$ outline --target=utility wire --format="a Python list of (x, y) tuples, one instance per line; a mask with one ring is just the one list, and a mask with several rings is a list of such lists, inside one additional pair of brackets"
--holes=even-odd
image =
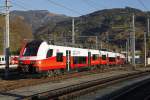
[(46, 0), (50, 2), (50, 3), (63, 8), (75, 13), (81, 15), (81, 16), (83, 15), (79, 12), (75, 10), (65, 6), (59, 3), (57, 3), (51, 0)]
[(14, 2), (12, 2), (12, 4), (19, 7), (24, 10), (29, 10), (29, 9), (23, 6), (18, 3)]
[(3, 11), (5, 9), (1, 8), (0, 7), (0, 11)]
[(0, 12), (0, 15), (5, 15), (5, 14)]
[(92, 5), (91, 6), (91, 2), (90, 4), (88, 0), (80, 0), (85, 3), (90, 7), (95, 8), (93, 9), (98, 10), (98, 8)]
[[(122, 0), (125, 4), (126, 2), (126, 7), (130, 7), (134, 8), (134, 6), (137, 6), (129, 1), (132, 1), (130, 0)], [(133, 13), (133, 12), (132, 11), (132, 13)]]
[(31, 5), (26, 3), (22, 0), (20, 0), (16, 1), (23, 5), (27, 7), (28, 8), (35, 9), (37, 8), (35, 8)]
[[(93, 6), (96, 5), (97, 5), (97, 3), (92, 0), (85, 0), (90, 3), (92, 2)], [(106, 9), (108, 9), (108, 7), (103, 5), (100, 5), (101, 6), (105, 8)], [(96, 6), (95, 8), (97, 8)], [(99, 9), (99, 8), (98, 7), (98, 9)], [(98, 6), (99, 6), (99, 5), (98, 5)]]
[(148, 11), (148, 9), (145, 5), (141, 0), (137, 0), (144, 8), (144, 9)]
[(31, 6), (32, 5), (27, 4), (23, 1), (22, 0), (18, 0), (18, 1), (12, 3), (24, 10), (28, 10), (37, 9)]

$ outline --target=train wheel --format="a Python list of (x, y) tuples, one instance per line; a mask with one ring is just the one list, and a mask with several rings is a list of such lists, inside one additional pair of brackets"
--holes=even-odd
[(58, 69), (56, 70), (54, 70), (54, 74), (56, 75), (60, 75), (61, 73), (62, 72)]
[(95, 68), (95, 70), (100, 70), (101, 68), (100, 69), (101, 66), (100, 65), (96, 65)]
[(53, 70), (48, 70), (47, 73), (48, 78), (49, 77), (54, 76), (54, 74)]
[(104, 65), (100, 65), (100, 68), (101, 72), (104, 72), (106, 66)]
[(92, 70), (96, 69), (95, 66), (92, 66), (88, 69)]
[(30, 65), (29, 67), (28, 65), (28, 70), (27, 71), (31, 74), (37, 73), (36, 72), (36, 68)]
[(23, 72), (21, 67), (17, 67), (17, 71), (19, 74), (23, 74), (21, 73)]
[(21, 69), (23, 73), (25, 73), (29, 72), (29, 66), (28, 65), (24, 65)]
[(60, 69), (61, 74), (64, 74), (65, 72), (65, 70), (64, 69)]

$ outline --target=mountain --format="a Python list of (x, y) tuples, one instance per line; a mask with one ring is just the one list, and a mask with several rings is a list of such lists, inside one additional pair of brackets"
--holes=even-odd
[[(10, 48), (12, 53), (17, 53), (15, 52), (19, 51), (24, 42), (24, 39), (30, 40), (33, 39), (34, 35), (35, 37), (36, 35), (35, 31), (41, 27), (42, 27), (51, 23), (51, 26), (55, 26), (57, 22), (63, 21), (69, 18), (68, 16), (58, 14), (50, 13), (49, 11), (45, 10), (38, 10), (20, 11), (17, 10), (10, 12)], [(0, 41), (0, 54), (3, 54), (4, 42), (5, 23), (5, 20), (3, 15), (0, 15)]]
[[(136, 49), (141, 50), (143, 49), (143, 38), (143, 34), (146, 29), (147, 23), (146, 25), (147, 18), (148, 17), (146, 17), (149, 12), (144, 12), (140, 10), (128, 7), (124, 8), (122, 8), (106, 9), (94, 12), (83, 16), (77, 17), (75, 19), (75, 29), (76, 37), (81, 36), (96, 36), (98, 37), (98, 41), (99, 43), (102, 42), (102, 43), (106, 42), (106, 38), (107, 40), (109, 39), (110, 48), (114, 45), (115, 45), (121, 48), (121, 47), (125, 49), (125, 43), (131, 32), (132, 27), (132, 17), (133, 13), (135, 14), (135, 18), (136, 34)], [(71, 37), (72, 24), (71, 19), (68, 19), (68, 20), (57, 22), (55, 26), (51, 27), (50, 28), (51, 23), (48, 24), (39, 28), (35, 33), (39, 34), (36, 36), (37, 38), (48, 39), (47, 37), (53, 36), (54, 37), (62, 37), (69, 36)], [(106, 45), (104, 44), (105, 47), (103, 48), (106, 48)], [(95, 41), (95, 38), (92, 40)], [(85, 42), (86, 40), (82, 41)]]
[[(20, 50), (20, 49), (23, 45), (24, 41), (24, 39), (32, 39), (33, 35), (32, 34), (32, 30), (29, 24), (25, 22), (26, 21), (21, 18), (22, 17), (17, 16), (16, 17), (10, 20), (10, 50), (12, 54), (16, 54), (16, 53), (18, 54)], [(4, 42), (5, 25), (5, 20), (4, 16), (0, 15), (0, 54), (3, 54)]]
[[(81, 42), (84, 44), (90, 44), (90, 48), (91, 47), (95, 44), (96, 38), (88, 37), (90, 38), (78, 38), (76, 37), (83, 36), (97, 36), (98, 40), (98, 44), (99, 43), (103, 44), (103, 48), (118, 49), (118, 47), (121, 48), (125, 49), (125, 43), (130, 34), (132, 34), (132, 30), (131, 32), (132, 26), (132, 15), (134, 11), (135, 16), (136, 38), (136, 50), (143, 50), (143, 34), (146, 29), (147, 14), (150, 14), (150, 12), (144, 12), (138, 9), (131, 8), (129, 7), (125, 7), (127, 8), (122, 8), (106, 9), (97, 11), (83, 16), (73, 18), (75, 19), (75, 25), (76, 43)], [(10, 31), (11, 51), (14, 52), (20, 48), (23, 42), (23, 39), (32, 39), (32, 38), (48, 40), (49, 39), (53, 40), (53, 42), (54, 42), (62, 40), (64, 41), (60, 43), (71, 42), (72, 21), (71, 17), (66, 16), (52, 13), (46, 10), (32, 10), (28, 11), (12, 11), (10, 15)], [(4, 20), (3, 16), (0, 16), (0, 40), (1, 38), (0, 47), (0, 52), (2, 52), (3, 43), (4, 25)], [(107, 41), (109, 40), (110, 41), (106, 43), (106, 39)], [(148, 45), (148, 48), (150, 48), (150, 45)]]
[(49, 11), (45, 10), (31, 10), (27, 11), (12, 11), (11, 13), (11, 17), (12, 19), (17, 16), (21, 17), (25, 22), (29, 24), (32, 29), (33, 34), (37, 34), (35, 32), (38, 28), (44, 26), (42, 25), (47, 25), (47, 23), (52, 23), (54, 24), (58, 22), (63, 21), (68, 18), (67, 16), (58, 14), (50, 13)]

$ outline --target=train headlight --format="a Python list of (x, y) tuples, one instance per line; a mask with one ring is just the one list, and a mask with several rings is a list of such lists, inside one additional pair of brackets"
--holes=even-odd
[(38, 64), (41, 64), (41, 61), (38, 61)]

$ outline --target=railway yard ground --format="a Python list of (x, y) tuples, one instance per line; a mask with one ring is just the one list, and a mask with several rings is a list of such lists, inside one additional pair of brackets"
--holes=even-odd
[[(101, 70), (97, 70), (87, 71), (76, 73), (69, 73), (57, 76), (46, 77), (34, 78), (23, 77), (19, 77), (15, 79), (5, 80), (2, 77), (0, 80), (0, 100), (14, 100), (18, 99), (33, 100), (37, 100), (58, 99), (78, 99), (82, 100), (101, 99), (105, 100), (109, 98), (109, 100), (112, 96), (116, 97), (116, 95), (112, 94), (111, 93), (116, 90), (120, 91), (121, 88), (126, 86), (127, 85), (133, 84), (142, 80), (145, 80), (150, 78), (150, 67), (136, 67), (136, 69), (132, 69), (134, 68), (130, 66), (123, 67), (122, 66), (118, 67), (114, 67), (108, 68)], [(113, 92), (116, 93), (118, 92)]]

